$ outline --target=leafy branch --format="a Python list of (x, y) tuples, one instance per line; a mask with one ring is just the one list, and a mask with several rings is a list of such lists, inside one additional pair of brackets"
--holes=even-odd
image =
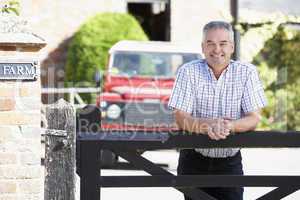
[(20, 2), (17, 0), (11, 0), (9, 1), (2, 6), (1, 5), (0, 12), (3, 13), (14, 13), (14, 14), (19, 16), (20, 14)]

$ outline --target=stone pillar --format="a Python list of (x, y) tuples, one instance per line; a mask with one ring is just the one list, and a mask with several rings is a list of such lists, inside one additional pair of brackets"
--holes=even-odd
[(38, 51), (46, 45), (45, 41), (29, 31), (26, 26), (26, 22), (14, 16), (0, 14), (0, 200), (39, 200), (43, 199), (43, 173), (41, 165), (41, 116), (40, 112), (41, 108), (41, 91), (39, 71)]

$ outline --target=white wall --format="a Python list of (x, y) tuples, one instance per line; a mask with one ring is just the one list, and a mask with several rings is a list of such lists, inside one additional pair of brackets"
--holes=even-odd
[(201, 45), (202, 35), (202, 29), (204, 25), (208, 22), (212, 20), (226, 20), (224, 19), (230, 20), (230, 10), (230, 6), (229, 1), (223, 0), (212, 0), (208, 1), (200, 0), (171, 0), (171, 39), (172, 41), (189, 43), (193, 44), (198, 43)]

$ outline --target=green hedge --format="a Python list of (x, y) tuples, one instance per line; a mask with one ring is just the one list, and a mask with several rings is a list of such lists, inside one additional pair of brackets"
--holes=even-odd
[(107, 62), (108, 50), (112, 45), (121, 40), (148, 40), (146, 35), (141, 27), (135, 18), (129, 14), (113, 13), (101, 13), (91, 18), (84, 24), (80, 28), (75, 34), (68, 49), (67, 57), (67, 61), (65, 69), (66, 73), (65, 82), (67, 87), (80, 86), (95, 86), (94, 79), (94, 75), (97, 70), (103, 70)]

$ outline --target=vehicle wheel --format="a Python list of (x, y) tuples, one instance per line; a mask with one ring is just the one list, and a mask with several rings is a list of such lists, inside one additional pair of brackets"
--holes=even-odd
[[(77, 133), (81, 132), (82, 134), (86, 133), (90, 134), (91, 133), (97, 133), (100, 127), (101, 123), (101, 112), (99, 108), (94, 105), (88, 105), (81, 109), (78, 109), (76, 115), (76, 130), (77, 138), (83, 137)], [(79, 176), (80, 176), (80, 167), (81, 169), (80, 162), (80, 143), (76, 139), (76, 171)]]
[(116, 163), (118, 159), (118, 156), (112, 152), (108, 150), (102, 150), (101, 153), (101, 167), (108, 168), (109, 168), (113, 167)]

